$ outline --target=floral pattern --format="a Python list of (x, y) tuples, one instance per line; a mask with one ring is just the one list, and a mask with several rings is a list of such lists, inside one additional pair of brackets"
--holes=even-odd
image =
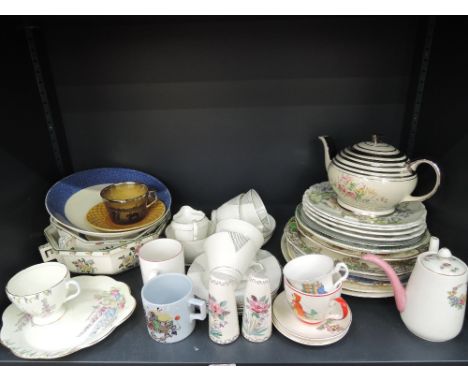
[(94, 261), (92, 260), (86, 260), (83, 258), (81, 258), (77, 260), (72, 262), (75, 267), (77, 272), (80, 273), (92, 274), (96, 272), (96, 268), (94, 266)]
[(213, 296), (209, 295), (208, 305), (208, 309), (211, 321), (209, 331), (210, 336), (217, 338), (221, 338), (223, 335), (223, 329), (228, 323), (225, 317), (232, 313), (226, 309), (227, 301), (225, 300), (218, 302), (216, 300)]
[(466, 293), (457, 295), (458, 291), (458, 289), (464, 285), (465, 284), (460, 284), (451, 289), (453, 290), (447, 292), (448, 294), (448, 299), (450, 306), (460, 310), (463, 309), (466, 304), (467, 297)]
[(131, 246), (130, 251), (127, 255), (123, 255), (119, 257), (118, 256), (118, 260), (121, 260), (121, 263), (119, 265), (119, 270), (126, 270), (134, 268), (137, 262), (137, 258), (135, 254), (135, 248)]
[(327, 332), (334, 333), (342, 332), (344, 329), (343, 327), (336, 323), (336, 320), (331, 319), (327, 319), (316, 328), (319, 330), (326, 330)]
[(348, 198), (352, 199), (353, 201), (365, 204), (378, 201), (384, 203), (388, 203), (388, 199), (382, 196), (379, 196), (377, 192), (373, 189), (369, 187), (364, 184), (357, 182), (352, 176), (346, 175), (340, 175), (338, 181), (331, 183), (334, 188), (338, 190), (344, 195)]
[(119, 311), (124, 309), (126, 304), (125, 296), (122, 294), (118, 288), (113, 287), (108, 291), (104, 291), (99, 293), (94, 296), (97, 300), (97, 302), (92, 311), (86, 320), (88, 323), (81, 333), (77, 335), (80, 337), (86, 333), (88, 333), (88, 337), (92, 337), (102, 329), (110, 326), (111, 323), (116, 320)]
[(151, 337), (157, 341), (162, 343), (166, 343), (168, 339), (177, 335), (181, 328), (180, 322), (180, 315), (175, 315), (174, 317), (169, 313), (162, 310), (164, 309), (158, 307), (154, 310), (147, 310), (147, 326)]
[(262, 296), (258, 298), (252, 294), (251, 296), (246, 298), (246, 304), (244, 307), (243, 321), (242, 328), (244, 335), (256, 337), (264, 336), (270, 328), (268, 319), (271, 312), (271, 297), (266, 295)]

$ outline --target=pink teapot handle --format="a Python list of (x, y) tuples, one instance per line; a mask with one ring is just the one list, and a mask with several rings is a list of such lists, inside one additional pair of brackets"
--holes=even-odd
[(406, 304), (406, 293), (404, 288), (400, 280), (393, 269), (386, 261), (375, 255), (371, 254), (367, 254), (362, 257), (362, 259), (368, 261), (377, 265), (382, 268), (388, 277), (392, 285), (394, 292), (397, 308), (400, 312), (404, 311)]

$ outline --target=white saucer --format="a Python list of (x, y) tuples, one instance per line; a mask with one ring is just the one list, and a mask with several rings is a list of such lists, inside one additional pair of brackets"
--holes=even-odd
[(343, 338), (349, 330), (352, 320), (352, 314), (348, 304), (348, 314), (344, 319), (338, 320), (330, 319), (318, 324), (308, 324), (301, 321), (295, 316), (287, 300), (285, 291), (278, 295), (273, 304), (272, 313), (273, 319), (273, 323), (277, 330), (286, 337), (296, 342), (310, 346), (322, 346), (334, 343)]
[(66, 312), (59, 320), (51, 324), (43, 326), (32, 325), (31, 316), (22, 312), (13, 304), (9, 305), (2, 315), (3, 325), (0, 334), (1, 343), (12, 351), (16, 356), (26, 359), (52, 359), (62, 357), (98, 343), (105, 338), (118, 326), (131, 316), (137, 303), (130, 293), (129, 287), (125, 284), (106, 276), (77, 276), (72, 279), (80, 284), (81, 292), (79, 296), (66, 304)]
[[(206, 271), (207, 263), (206, 254), (202, 254), (196, 258), (188, 270), (187, 275), (192, 280), (194, 293), (197, 297), (208, 301), (208, 277)], [(269, 251), (261, 250), (257, 253), (255, 261), (258, 262), (264, 266), (266, 276), (269, 278), (272, 295), (276, 294), (277, 291), (280, 286), (282, 278), (282, 274), (281, 267), (277, 259)], [(246, 278), (245, 276), (235, 291), (236, 301), (238, 308), (242, 307), (244, 303), (244, 293), (246, 285)]]

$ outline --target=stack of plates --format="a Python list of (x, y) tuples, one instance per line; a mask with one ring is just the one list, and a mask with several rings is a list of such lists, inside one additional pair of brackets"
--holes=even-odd
[(370, 252), (380, 256), (389, 262), (403, 282), (408, 279), (418, 255), (428, 249), (430, 236), (426, 224), (426, 210), (422, 203), (416, 202), (401, 203), (393, 214), (374, 218), (366, 216), (356, 215), (344, 209), (337, 203), (335, 194), (327, 181), (313, 186), (304, 193), (302, 203), (297, 207), (294, 218), (290, 219), (285, 228), (282, 240), (282, 249), (284, 257), (288, 261), (298, 256), (313, 253), (321, 253), (331, 256), (336, 262), (340, 261), (346, 263), (350, 271), (350, 276), (343, 286), (343, 293), (354, 296), (378, 298), (392, 296), (393, 291), (388, 278), (380, 268), (373, 264), (362, 260), (362, 256)]
[[(143, 240), (158, 237), (170, 217), (171, 197), (170, 192), (164, 184), (154, 177), (136, 170), (120, 168), (99, 168), (75, 173), (61, 180), (52, 186), (47, 194), (45, 202), (50, 218), (51, 225), (46, 230), (46, 236), (48, 240), (47, 248), (43, 248), (41, 252), (45, 261), (55, 258), (66, 265), (72, 272), (110, 274), (131, 268), (136, 265), (135, 248)], [(112, 222), (100, 195), (100, 191), (108, 185), (122, 182), (136, 182), (146, 184), (150, 190), (155, 190), (158, 198), (157, 203), (150, 207), (146, 217), (139, 222), (129, 225), (118, 225)], [(97, 258), (87, 257), (83, 263), (83, 257), (85, 253), (98, 256), (108, 253), (117, 257), (105, 266), (97, 266)], [(130, 249), (129, 253), (124, 256), (117, 248)], [(54, 240), (49, 239), (53, 236)]]

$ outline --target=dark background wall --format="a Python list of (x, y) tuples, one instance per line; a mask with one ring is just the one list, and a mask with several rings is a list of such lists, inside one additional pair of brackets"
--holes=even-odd
[[(282, 204), (292, 213), (304, 190), (313, 183), (326, 179), (322, 149), (316, 137), (321, 134), (331, 135), (339, 148), (366, 139), (373, 133), (380, 133), (390, 143), (403, 148), (417, 71), (420, 49), (423, 42), (426, 18), (414, 17), (65, 17), (4, 18), (0, 19), (4, 52), (0, 74), (0, 125), (3, 133), (1, 141), (2, 197), (4, 217), (0, 232), (5, 258), (0, 269), (0, 284), (4, 285), (11, 275), (26, 265), (41, 261), (36, 247), (43, 242), (42, 231), (47, 223), (43, 200), (48, 187), (61, 176), (55, 163), (25, 38), (24, 24), (36, 26), (56, 92), (71, 166), (75, 170), (104, 166), (133, 167), (153, 174), (169, 185), (176, 207), (186, 203), (208, 211), (233, 196), (252, 187), (259, 191), (271, 211)], [(444, 176), (440, 192), (428, 202), (430, 228), (460, 257), (467, 259), (468, 246), (463, 239), (465, 217), (468, 211), (464, 197), (467, 133), (467, 18), (441, 18), (437, 20), (421, 115), (416, 136), (415, 157), (427, 157), (441, 164)], [(427, 188), (432, 179), (429, 171), (422, 173), (421, 189)], [(0, 307), (7, 303), (0, 295)]]

